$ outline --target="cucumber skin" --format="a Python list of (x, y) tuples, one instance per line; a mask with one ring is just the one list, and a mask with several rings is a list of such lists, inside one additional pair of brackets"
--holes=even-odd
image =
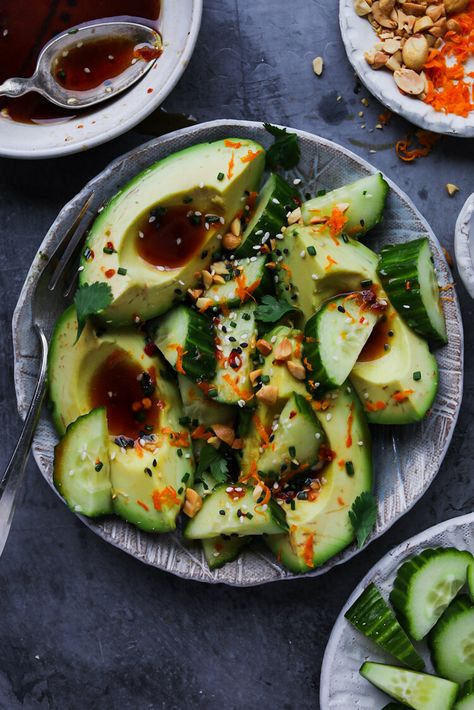
[[(421, 640), (414, 631), (408, 608), (410, 601), (410, 584), (412, 579), (416, 574), (420, 570), (432, 559), (441, 555), (453, 553), (459, 554), (460, 550), (452, 548), (429, 548), (424, 550), (419, 554), (404, 562), (398, 570), (390, 597), (390, 602), (395, 609), (402, 625), (414, 640)], [(466, 561), (466, 570), (468, 565), (468, 561)]]
[[(386, 246), (381, 250), (378, 271), (382, 284), (392, 304), (399, 314), (413, 330), (426, 339), (438, 345), (444, 345), (448, 342), (447, 336), (442, 337), (440, 333), (434, 329), (426, 314), (426, 310), (421, 298), (420, 286), (418, 281), (417, 264), (418, 254), (423, 245), (428, 244), (429, 249), (429, 240), (424, 237), (419, 239), (399, 244)], [(408, 281), (410, 285), (410, 289), (405, 288)], [(403, 306), (409, 306), (408, 310)]]
[(419, 656), (405, 632), (398, 622), (394, 614), (379, 592), (376, 586), (372, 583), (364, 591), (344, 616), (352, 625), (367, 637), (398, 660), (414, 670), (421, 671), (426, 667), (423, 659)]
[[(466, 612), (471, 612), (474, 616), (474, 608), (470, 601), (468, 595), (459, 595), (448, 607), (430, 633), (429, 640), (429, 644), (433, 665), (437, 674), (454, 682), (459, 682), (459, 680), (449, 676), (443, 662), (444, 655), (443, 650), (443, 635), (445, 630), (449, 628), (450, 622)], [(464, 679), (460, 682), (474, 682), (474, 678), (464, 681)]]
[[(212, 379), (214, 375), (216, 367), (216, 361), (214, 347), (214, 340), (212, 324), (211, 320), (204, 314), (182, 305), (175, 308), (180, 309), (186, 309), (189, 318), (186, 338), (182, 346), (184, 351), (182, 359), (182, 365), (185, 375), (196, 381)], [(174, 309), (166, 314), (165, 318), (169, 320), (173, 317)], [(166, 357), (165, 353), (162, 354)]]
[[(222, 535), (215, 538), (201, 540), (204, 554), (207, 563), (211, 571), (221, 568), (226, 564), (235, 560), (239, 555), (242, 549), (251, 541), (251, 537), (244, 537), (240, 538), (236, 537), (224, 538)], [(218, 552), (218, 556), (214, 556), (216, 542), (223, 547)]]
[[(285, 206), (292, 203), (295, 199), (299, 200), (299, 194), (298, 190), (289, 184), (276, 173), (272, 173), (260, 192), (264, 190), (269, 180), (273, 180), (275, 184), (262, 214), (259, 219), (250, 232), (246, 234), (247, 230), (244, 230), (242, 241), (240, 245), (233, 253), (237, 258), (254, 256), (259, 252), (252, 248), (261, 242), (262, 238), (266, 232), (270, 232), (270, 236), (274, 237), (286, 223), (286, 213)], [(275, 198), (279, 200), (279, 204), (275, 204), (271, 199)], [(293, 210), (297, 207), (296, 201)], [(258, 198), (256, 208), (258, 209)], [(263, 232), (257, 235), (256, 232)]]
[(473, 710), (474, 706), (474, 678), (473, 678), (462, 685), (459, 692), (457, 700), (453, 710)]

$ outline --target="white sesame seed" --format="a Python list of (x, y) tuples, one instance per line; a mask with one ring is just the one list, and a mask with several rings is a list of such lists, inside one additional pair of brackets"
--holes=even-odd
[(241, 399), (239, 400), (238, 401), (238, 406), (242, 408), (245, 406), (245, 400)]
[(79, 272), (84, 270), (84, 266), (80, 266), (78, 269)]
[(316, 432), (315, 434), (315, 438), (318, 439), (322, 438), (321, 437), (321, 436), (320, 432)]
[(276, 198), (272, 198), (272, 202), (275, 204), (279, 205), (280, 203), (278, 199)]
[(306, 251), (304, 250), (303, 249), (300, 253), (300, 257), (303, 258), (305, 258), (306, 254)]
[(408, 309), (410, 309), (410, 306), (405, 304), (403, 304), (403, 308)]
[(358, 440), (358, 445), (361, 446), (365, 445), (364, 444), (364, 443), (361, 439), (359, 442)]
[(84, 67), (84, 71), (86, 74), (90, 74), (91, 72), (90, 68), (86, 67)]
[(284, 235), (280, 233), (275, 235), (276, 237), (276, 239), (281, 240), (284, 238)]
[(293, 180), (293, 184), (296, 185), (297, 185), (301, 184), (302, 180), (300, 178), (296, 178)]
[(326, 414), (326, 420), (327, 422), (331, 421), (332, 417), (332, 415), (333, 414), (330, 413)]
[(199, 185), (200, 189), (203, 189), (204, 187), (204, 182), (200, 182)]
[(317, 275), (313, 273), (312, 275), (311, 273), (311, 277), (314, 281), (318, 280), (318, 276)]

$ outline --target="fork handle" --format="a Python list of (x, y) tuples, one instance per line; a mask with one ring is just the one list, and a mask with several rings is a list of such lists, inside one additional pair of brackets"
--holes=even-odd
[(46, 338), (41, 328), (37, 326), (37, 330), (41, 344), (41, 365), (38, 380), (28, 412), (20, 435), (17, 444), (0, 483), (0, 556), (3, 551), (9, 534), (17, 500), (23, 479), (33, 437), (36, 427), (45, 393), (47, 365), (48, 346)]

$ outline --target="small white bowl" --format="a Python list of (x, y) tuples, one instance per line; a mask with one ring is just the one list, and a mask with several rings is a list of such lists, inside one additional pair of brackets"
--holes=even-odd
[(460, 213), (456, 223), (455, 232), (455, 253), (458, 270), (464, 285), (472, 298), (474, 298), (474, 193), (472, 193), (466, 201)]
[(63, 122), (38, 125), (20, 123), (0, 117), (0, 156), (25, 159), (57, 157), (85, 150), (110, 140), (127, 131), (144, 119), (161, 104), (177, 83), (188, 63), (194, 49), (200, 27), (202, 11), (202, 0), (162, 0), (159, 30), (163, 37), (164, 52), (146, 76), (131, 89), (112, 101), (99, 105), (86, 114)]

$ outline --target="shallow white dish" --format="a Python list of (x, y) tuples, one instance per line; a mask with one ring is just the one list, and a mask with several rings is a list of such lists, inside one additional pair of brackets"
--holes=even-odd
[[(376, 492), (379, 502), (377, 526), (372, 539), (382, 534), (422, 496), (436, 475), (452, 436), (461, 403), (463, 376), (463, 332), (456, 295), (446, 303), (449, 344), (437, 352), (440, 371), (440, 389), (430, 417), (420, 424), (397, 428), (379, 427), (374, 433), (374, 469), (376, 473)], [(61, 211), (48, 233), (28, 274), (14, 314), (13, 325), (16, 394), (21, 415), (25, 415), (34, 388), (38, 349), (31, 322), (31, 297), (43, 262), (41, 255), (49, 252), (73, 217), (87, 190), (92, 186), (100, 200), (107, 200), (128, 180), (150, 164), (172, 152), (200, 142), (240, 136), (252, 138), (268, 146), (272, 139), (259, 122), (220, 120), (180, 130), (141, 146), (113, 162)], [(222, 582), (239, 586), (247, 586), (294, 577), (264, 548), (246, 549), (239, 560), (211, 573), (207, 567), (200, 547), (184, 541), (179, 533), (156, 536), (148, 535), (116, 518), (94, 521), (83, 518), (84, 522), (101, 537), (144, 562), (186, 578), (213, 583)], [(377, 171), (345, 148), (306, 132), (294, 131), (299, 135), (302, 154), (299, 169), (289, 172), (288, 179), (303, 178), (302, 192), (316, 193), (318, 189), (338, 186)], [(370, 245), (377, 249), (384, 243), (413, 239), (424, 233), (429, 236), (441, 284), (450, 283), (451, 276), (440, 246), (430, 227), (405, 194), (389, 181), (391, 187), (383, 229), (374, 230), (369, 238)], [(51, 485), (53, 449), (57, 436), (45, 408), (34, 440), (33, 453), (43, 475)], [(307, 576), (319, 575), (356, 554), (354, 545)], [(59, 302), (57, 313), (50, 313), (54, 319), (64, 307)]]
[(109, 102), (97, 106), (85, 114), (69, 120), (40, 125), (24, 124), (0, 117), (0, 156), (25, 159), (57, 157), (88, 149), (112, 139), (129, 130), (145, 118), (161, 104), (175, 86), (189, 62), (199, 33), (202, 11), (202, 0), (163, 0), (158, 28), (163, 38), (163, 53), (146, 76), (128, 91)]
[[(447, 547), (452, 546), (472, 551), (474, 547), (474, 512), (470, 514), (449, 520), (430, 528), (402, 543), (387, 554), (370, 570), (351, 595), (337, 619), (326, 648), (322, 667), (320, 689), (320, 710), (371, 710), (379, 710), (389, 702), (389, 698), (359, 675), (359, 668), (365, 660), (393, 663), (393, 659), (352, 627), (344, 617), (345, 612), (371, 582), (375, 583), (386, 598), (392, 587), (396, 572), (403, 561), (429, 547)], [(427, 665), (427, 671), (432, 672), (428, 653), (422, 653)]]
[[(383, 104), (391, 110), (420, 127), (437, 133), (441, 133), (463, 137), (474, 137), (474, 110), (467, 118), (435, 111), (431, 106), (415, 98), (411, 98), (400, 93), (395, 83), (391, 72), (384, 70), (373, 70), (367, 63), (364, 57), (364, 53), (370, 50), (377, 41), (375, 32), (365, 17), (359, 17), (354, 10), (353, 0), (339, 0), (339, 18), (342, 37), (348, 58), (361, 81), (371, 93)], [(471, 71), (474, 69), (472, 61), (468, 65)]]
[(455, 230), (455, 249), (456, 263), (463, 283), (471, 297), (474, 298), (474, 192), (467, 199), (457, 219)]

